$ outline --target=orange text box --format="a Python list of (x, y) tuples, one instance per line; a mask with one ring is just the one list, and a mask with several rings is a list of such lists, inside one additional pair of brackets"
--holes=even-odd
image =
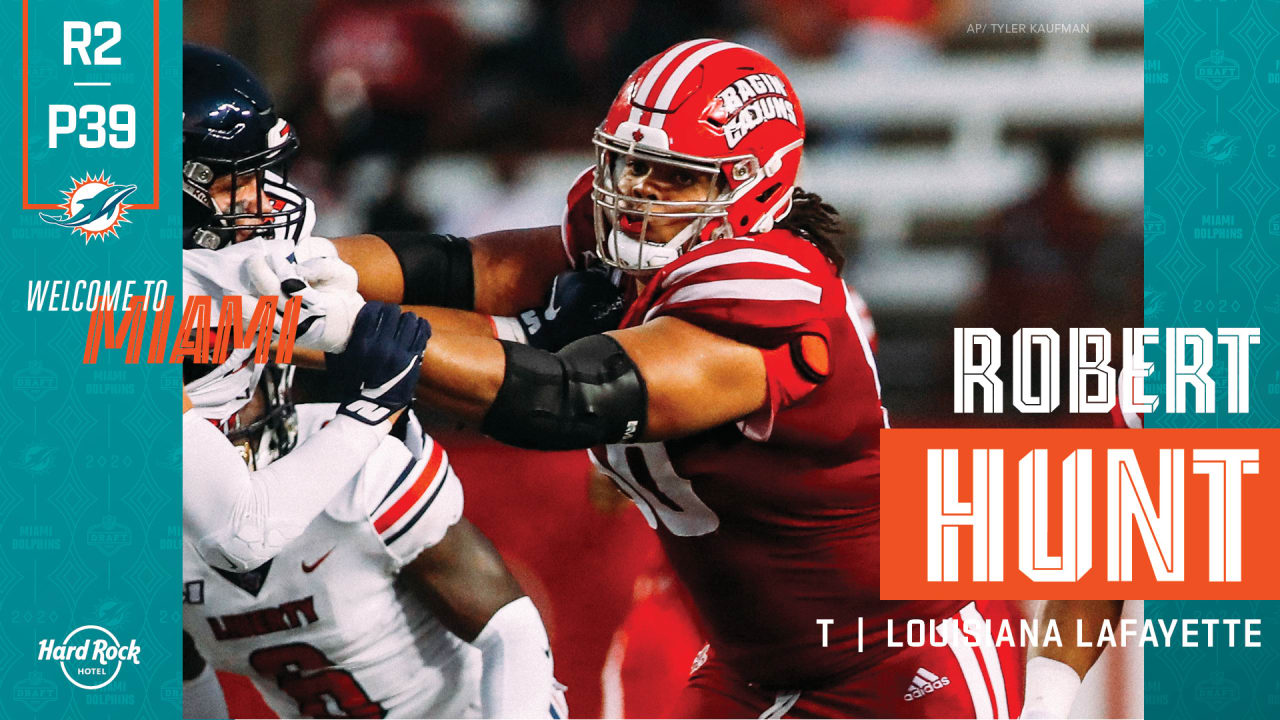
[[(1280, 568), (1274, 548), (1280, 533), (1280, 463), (1278, 430), (1020, 430), (937, 430), (891, 429), (882, 431), (881, 520), (881, 597), (885, 599), (1031, 599), (1035, 598), (1090, 599), (1132, 597), (1156, 599), (1280, 599)], [(1019, 461), (1037, 448), (1047, 452), (1047, 530), (1046, 557), (1063, 555), (1063, 460), (1075, 450), (1091, 450), (1091, 566), (1079, 579), (1035, 582), (1020, 570)], [(974, 531), (960, 526), (952, 538), (957, 549), (956, 580), (930, 580), (929, 450), (955, 450), (957, 492), (952, 502), (973, 504), (974, 449), (1002, 450), (1003, 491), (998, 503), (992, 498), (987, 537), (1002, 535), (1002, 580), (974, 581)], [(1132, 519), (1131, 580), (1108, 580), (1109, 543), (1119, 543), (1121, 523), (1109, 522), (1108, 508), (1122, 493), (1108, 493), (1108, 459), (1124, 457), (1124, 450), (1132, 451), (1151, 501), (1152, 522), (1160, 522), (1161, 449), (1172, 470), (1180, 449), (1183, 480), (1183, 580), (1158, 580), (1138, 523)], [(1240, 489), (1239, 581), (1229, 578), (1232, 523), (1228, 481), (1215, 485), (1208, 473), (1195, 471), (1196, 449), (1203, 463), (1209, 450), (1257, 450), (1257, 474), (1242, 474)], [(1217, 566), (1224, 569), (1224, 581), (1211, 581), (1210, 528), (1221, 528)], [(1164, 568), (1176, 567), (1176, 544), (1168, 544), (1156, 552)], [(1116, 488), (1124, 486), (1127, 469), (1118, 465)], [(1076, 478), (1084, 478), (1082, 456), (1078, 454)], [(995, 533), (990, 524), (1003, 520), (1002, 533)], [(935, 468), (946, 463), (934, 452)], [(1217, 523), (1210, 522), (1211, 512), (1217, 512)], [(940, 533), (934, 529), (935, 551)]]

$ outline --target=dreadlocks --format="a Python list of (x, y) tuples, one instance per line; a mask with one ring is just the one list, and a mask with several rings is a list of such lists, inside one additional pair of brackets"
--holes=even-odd
[(796, 187), (793, 192), (792, 207), (787, 216), (774, 226), (796, 233), (818, 248), (835, 267), (838, 275), (843, 269), (845, 258), (836, 241), (842, 231), (841, 222), (835, 209), (818, 195)]

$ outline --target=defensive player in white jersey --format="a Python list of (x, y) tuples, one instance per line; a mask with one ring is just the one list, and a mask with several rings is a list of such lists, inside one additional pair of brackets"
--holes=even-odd
[[(190, 45), (184, 47), (183, 207), (184, 229), (184, 295), (210, 296), (215, 317), (225, 295), (241, 296), (246, 315), (252, 312), (256, 295), (301, 296), (304, 304), (295, 347), (334, 352), (344, 350), (355, 316), (365, 302), (356, 291), (357, 274), (338, 259), (333, 243), (310, 235), (315, 213), (311, 202), (287, 181), (288, 164), (299, 144), (289, 124), (277, 116), (270, 96), (249, 70), (225, 53)], [(261, 565), (298, 536), (322, 510), (339, 486), (357, 471), (390, 428), (390, 423), (362, 423), (355, 414), (338, 418), (269, 469), (247, 466), (218, 430), (231, 434), (244, 423), (237, 414), (257, 384), (264, 367), (251, 360), (256, 347), (233, 349), (221, 365), (184, 378), (184, 528), (205, 561), (227, 571), (245, 571)], [(362, 392), (344, 400), (387, 404), (391, 400), (380, 382), (367, 382)], [(318, 476), (313, 467), (332, 470)]]
[[(403, 440), (386, 436), (361, 469), (351, 477), (299, 537), (262, 566), (246, 573), (233, 573), (208, 565), (189, 540), (184, 545), (184, 628), (189, 638), (186, 662), (195, 681), (188, 686), (187, 714), (219, 713), (217, 688), (210, 667), (250, 676), (269, 705), (282, 717), (555, 717), (552, 669), (548, 640), (538, 614), (487, 540), (462, 517), (463, 490), (443, 451), (407, 413)], [(333, 404), (293, 406), (277, 368), (268, 368), (241, 416), (251, 432), (245, 438), (246, 456), (261, 469), (271, 469), (271, 455), (296, 440), (304, 443), (335, 419), (359, 410)], [(328, 371), (342, 386), (368, 373), (361, 360), (374, 355), (363, 345), (397, 345), (396, 336), (423, 322), (389, 305), (371, 303), (357, 320), (348, 352), (327, 357)], [(407, 347), (387, 361), (392, 368), (416, 353)]]
[[(191, 46), (184, 49), (184, 131), (183, 144), (184, 296), (212, 296), (215, 316), (225, 295), (302, 294), (305, 308), (297, 343), (329, 351), (343, 350), (356, 314), (365, 303), (355, 291), (354, 273), (345, 284), (335, 277), (347, 268), (335, 260), (326, 260), (323, 240), (294, 245), (308, 236), (315, 215), (309, 201), (287, 183), (287, 166), (298, 145), (288, 124), (276, 116), (269, 95), (243, 66), (221, 53)], [(390, 422), (375, 424), (343, 417), (270, 471), (247, 466), (218, 430), (231, 431), (239, 425), (238, 411), (248, 400), (264, 368), (252, 360), (255, 347), (233, 349), (223, 364), (194, 373), (184, 370), (184, 529), (206, 561), (237, 572), (258, 567), (302, 532), (344, 480), (355, 473), (390, 429)], [(252, 279), (265, 273), (263, 256), (267, 242), (286, 248), (267, 293)], [(316, 482), (313, 467), (333, 468), (336, 476), (328, 487)], [(306, 284), (306, 277), (329, 282), (323, 293)], [(244, 310), (252, 312), (254, 301), (247, 297)]]
[[(329, 373), (339, 378), (341, 405), (304, 409), (300, 423), (289, 398), (290, 369), (257, 366), (244, 350), (203, 374), (194, 371), (184, 393), (184, 548), (186, 639), (184, 706), (188, 716), (226, 716), (213, 665), (250, 675), (279, 714), (325, 717), (446, 716), (532, 717), (565, 714), (561, 692), (554, 710), (549, 643), (537, 612), (487, 541), (461, 516), (461, 489), (441, 450), (411, 421), (403, 442), (385, 436), (409, 400), (429, 326), (394, 306), (364, 302), (354, 292), (355, 274), (326, 256), (324, 241), (299, 242), (283, 260), (262, 245), (296, 242), (308, 202), (283, 179), (283, 163), (296, 141), (274, 116), (269, 99), (249, 72), (222, 53), (190, 47), (185, 50), (184, 123), (184, 292), (214, 296), (217, 309), (222, 295), (301, 295), (305, 303), (298, 344), (343, 353), (328, 356)], [(283, 627), (277, 625), (289, 596), (305, 592), (309, 605)], [(321, 559), (288, 572), (295, 554), (309, 554), (332, 539)], [(326, 579), (317, 568), (327, 560)]]
[[(361, 416), (343, 417), (271, 470), (247, 465), (223, 435), (243, 426), (239, 413), (262, 374), (265, 365), (253, 361), (256, 344), (231, 350), (225, 362), (216, 366), (188, 364), (184, 366), (184, 528), (207, 561), (228, 570), (241, 571), (257, 567), (297, 536), (322, 509), (341, 481), (317, 483), (313, 467), (330, 468), (347, 477), (355, 473), (391, 428), (391, 420), (372, 424)], [(184, 250), (184, 296), (210, 295), (213, 326), (243, 321), (239, 318), (220, 318), (221, 301), (225, 295), (242, 295), (246, 313), (253, 309), (258, 290), (239, 281), (244, 266), (264, 259), (255, 241), (219, 251)], [(302, 320), (316, 337), (304, 337), (300, 342), (335, 350), (345, 347), (355, 314), (365, 303), (354, 291), (327, 291), (325, 300), (342, 299), (323, 309), (310, 302)], [(364, 392), (353, 392), (348, 402), (368, 402), (372, 393), (375, 401), (399, 409), (410, 402), (407, 393), (397, 398), (371, 376)], [(417, 362), (407, 360), (387, 376), (416, 371)], [(378, 358), (367, 358), (361, 367), (376, 368)], [(336, 335), (325, 345), (318, 330)], [(315, 292), (309, 288), (305, 293), (314, 299)]]

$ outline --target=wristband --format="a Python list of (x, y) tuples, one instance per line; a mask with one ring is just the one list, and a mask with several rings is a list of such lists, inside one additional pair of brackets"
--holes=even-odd
[(1026, 698), (1021, 718), (1066, 719), (1082, 681), (1075, 669), (1065, 663), (1038, 655), (1028, 662), (1026, 670)]
[(523, 325), (518, 318), (503, 316), (489, 316), (495, 339), (527, 345), (530, 341)]

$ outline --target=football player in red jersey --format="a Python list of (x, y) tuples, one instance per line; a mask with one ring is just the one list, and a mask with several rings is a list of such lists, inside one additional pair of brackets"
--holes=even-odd
[[(562, 226), (495, 233), (467, 240), (445, 236), (368, 235), (336, 240), (341, 257), (358, 269), (364, 297), (436, 308), (413, 308), (430, 319), (436, 333), (425, 354), (419, 396), (478, 423), (488, 435), (512, 445), (543, 450), (589, 448), (593, 463), (633, 499), (659, 536), (677, 576), (686, 585), (710, 638), (673, 713), (686, 717), (803, 716), (1016, 717), (1021, 703), (1020, 650), (996, 646), (988, 632), (954, 635), (939, 647), (892, 647), (886, 640), (887, 623), (951, 618), (998, 623), (1016, 613), (1007, 603), (879, 599), (879, 432), (886, 424), (873, 352), (856, 319), (860, 302), (839, 276), (842, 258), (830, 239), (837, 220), (820, 198), (794, 187), (804, 139), (803, 110), (787, 78), (768, 58), (737, 44), (703, 38), (679, 44), (648, 60), (627, 80), (594, 137), (598, 161), (573, 186)], [(593, 285), (603, 276), (619, 284), (626, 309), (619, 324)], [(565, 273), (601, 266), (607, 273)]]

